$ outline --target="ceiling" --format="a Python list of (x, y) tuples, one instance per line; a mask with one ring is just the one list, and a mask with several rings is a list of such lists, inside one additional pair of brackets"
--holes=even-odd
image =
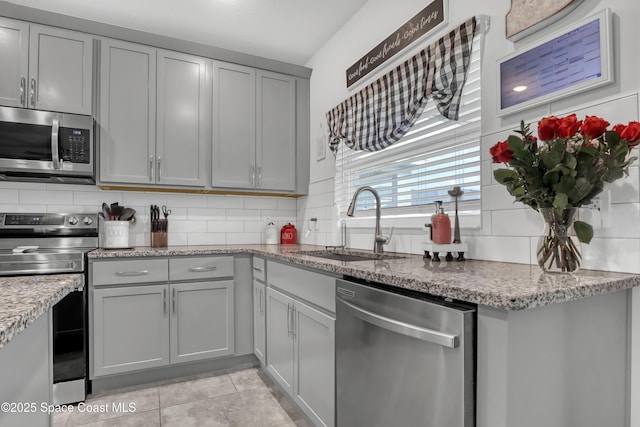
[(133, 29), (200, 43), (303, 66), (325, 42), (332, 37), (367, 0), (89, 0), (7, 0), (11, 3)]

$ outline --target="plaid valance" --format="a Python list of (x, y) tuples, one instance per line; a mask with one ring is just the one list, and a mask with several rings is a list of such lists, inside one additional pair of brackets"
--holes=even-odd
[(354, 150), (379, 151), (395, 143), (412, 127), (427, 103), (429, 94), (434, 99), (441, 114), (448, 119), (457, 120), (462, 89), (466, 79), (476, 27), (476, 20), (474, 16), (400, 65), (350, 97), (326, 113), (329, 131), (329, 144), (332, 151), (336, 152), (341, 141)]

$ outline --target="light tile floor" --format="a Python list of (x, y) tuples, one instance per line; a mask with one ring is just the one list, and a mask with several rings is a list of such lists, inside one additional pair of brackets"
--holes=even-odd
[[(223, 426), (248, 427), (308, 427), (308, 425), (286, 397), (260, 369), (252, 368), (170, 383), (164, 383), (146, 388), (125, 390), (118, 392), (88, 397), (81, 411), (79, 406), (74, 407), (73, 413), (59, 413), (54, 416), (54, 427), (90, 426), (95, 427), (125, 427), (132, 426), (139, 427), (168, 426), (188, 427)], [(123, 408), (135, 408), (126, 413)]]

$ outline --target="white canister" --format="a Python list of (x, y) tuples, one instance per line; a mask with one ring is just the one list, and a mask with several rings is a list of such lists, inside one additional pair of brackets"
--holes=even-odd
[(265, 244), (278, 244), (278, 234), (276, 224), (273, 222), (269, 222), (266, 227), (265, 232)]
[(104, 221), (103, 225), (102, 247), (114, 249), (117, 248), (129, 248), (129, 221)]

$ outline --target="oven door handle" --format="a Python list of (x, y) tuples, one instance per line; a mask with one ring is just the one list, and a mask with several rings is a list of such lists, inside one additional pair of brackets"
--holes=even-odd
[(408, 336), (439, 345), (450, 348), (456, 348), (458, 345), (458, 335), (449, 334), (413, 325), (377, 314), (361, 308), (354, 305), (337, 296), (336, 299), (354, 316), (359, 318), (364, 321), (385, 329)]
[(60, 169), (59, 148), (59, 126), (60, 124), (59, 119), (53, 119), (52, 122), (51, 143), (52, 159), (52, 164), (54, 169)]
[(114, 273), (118, 276), (124, 277), (141, 276), (149, 274), (149, 270), (142, 270), (138, 271), (121, 271)]

